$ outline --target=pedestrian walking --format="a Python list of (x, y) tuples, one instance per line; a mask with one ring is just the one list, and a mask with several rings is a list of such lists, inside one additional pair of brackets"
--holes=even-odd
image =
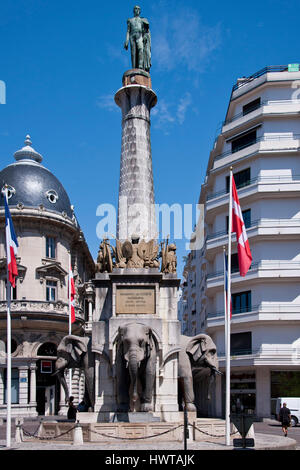
[(73, 402), (74, 398), (73, 396), (70, 396), (69, 401), (69, 406), (67, 416), (68, 420), (76, 421), (76, 416), (77, 410)]
[(287, 408), (287, 404), (285, 403), (283, 403), (283, 405), (279, 412), (278, 419), (281, 422), (282, 426), (282, 430), (285, 436), (286, 437), (287, 437), (288, 431), (288, 427), (290, 426), (291, 420), (291, 413), (289, 408)]

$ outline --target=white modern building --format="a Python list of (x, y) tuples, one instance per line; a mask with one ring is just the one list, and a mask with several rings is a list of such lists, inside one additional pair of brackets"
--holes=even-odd
[[(239, 79), (233, 87), (225, 120), (209, 157), (205, 181), (201, 188), (199, 203), (204, 205), (204, 242), (202, 248), (190, 253), (186, 267), (186, 282), (197, 286), (196, 309), (189, 308), (185, 318), (186, 324), (197, 325), (197, 332), (204, 331), (212, 337), (217, 346), (221, 370), (225, 373), (224, 296), (223, 248), (228, 242), (229, 169), (232, 165), (253, 259), (251, 268), (244, 278), (238, 274), (236, 238), (233, 234), (232, 257), (232, 293), (233, 313), (231, 325), (231, 401), (233, 409), (240, 402), (246, 410), (259, 418), (270, 417), (274, 412), (274, 399), (278, 396), (300, 396), (300, 120), (300, 67), (280, 66), (271, 66), (247, 78)], [(225, 375), (217, 383), (216, 396), (223, 400), (216, 400), (216, 414), (224, 417), (225, 401)], [(193, 295), (186, 288), (188, 305), (194, 305)], [(194, 328), (190, 328), (189, 334), (195, 334)], [(197, 268), (193, 267), (194, 258)]]

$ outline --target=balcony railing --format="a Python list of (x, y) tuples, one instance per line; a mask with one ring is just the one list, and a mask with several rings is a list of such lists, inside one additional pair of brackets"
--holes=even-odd
[[(68, 315), (68, 311), (69, 307), (68, 303), (60, 301), (40, 301), (27, 299), (17, 300), (12, 300), (10, 305), (11, 313), (22, 313), (26, 314), (30, 313), (34, 314), (38, 313), (49, 314), (57, 314)], [(7, 300), (3, 301), (0, 301), (0, 312), (6, 312), (7, 308)], [(76, 316), (83, 317), (83, 312), (82, 308), (76, 305), (75, 308)]]
[(234, 85), (233, 84), (232, 92), (233, 92), (238, 89), (247, 84), (255, 79), (260, 77), (268, 73), (275, 72), (281, 72), (288, 71), (288, 65), (278, 65), (274, 66), (268, 66), (256, 72), (248, 77), (243, 77), (243, 81), (240, 81)]
[[(258, 310), (259, 306), (260, 305), (250, 306), (252, 305), (237, 309), (233, 309), (232, 311), (232, 315), (254, 312)], [(218, 311), (213, 313), (209, 313), (207, 314), (207, 318), (219, 318), (224, 317), (224, 310), (220, 311)]]
[[(252, 221), (251, 222), (251, 223), (247, 225), (246, 230), (250, 228), (257, 227), (262, 227), (264, 228), (278, 226), (300, 226), (300, 219), (293, 218), (291, 219), (259, 219)], [(219, 238), (229, 234), (227, 230), (222, 230), (224, 231), (221, 231), (210, 234), (207, 235), (206, 240), (208, 241), (215, 238)]]
[[(300, 175), (278, 175), (276, 176), (259, 176), (255, 178), (250, 179), (246, 181), (241, 185), (236, 188), (239, 190), (258, 183), (268, 184), (298, 182), (296, 181), (300, 182)], [(229, 192), (225, 187), (223, 190), (207, 195), (206, 201), (208, 201), (226, 194), (229, 194)]]
[[(263, 261), (252, 263), (249, 269), (249, 275), (253, 270), (260, 269), (273, 269), (271, 270), (280, 269), (294, 269), (299, 270), (299, 276), (300, 274), (300, 261), (280, 260), (276, 260), (272, 261), (268, 260), (263, 260)], [(224, 271), (216, 271), (218, 272), (211, 273), (207, 275), (207, 280), (224, 276)], [(239, 267), (235, 267), (231, 269), (231, 273), (234, 274), (239, 272)], [(300, 225), (300, 218), (299, 223)]]
[(225, 157), (238, 152), (244, 149), (256, 144), (257, 143), (265, 141), (274, 141), (291, 140), (295, 140), (300, 139), (300, 134), (288, 135), (277, 134), (273, 136), (264, 136), (258, 137), (251, 142), (248, 143), (235, 148), (235, 150), (234, 151), (230, 150), (224, 152), (216, 156), (215, 156), (214, 160), (217, 161)]
[[(299, 348), (295, 347), (287, 348), (280, 348), (282, 347), (275, 348), (271, 348), (261, 347), (254, 350), (249, 348), (242, 349), (231, 351), (231, 358), (235, 356), (245, 355), (249, 355), (258, 357), (260, 356), (273, 358), (274, 357), (284, 356), (285, 357), (291, 357), (294, 359), (300, 359), (300, 353)], [(218, 359), (225, 359), (225, 351), (218, 351)]]
[(243, 112), (243, 111), (235, 115), (230, 119), (224, 120), (221, 125), (218, 129), (217, 131), (223, 128), (224, 126), (229, 124), (242, 117), (247, 116), (258, 109), (259, 109), (265, 106), (279, 105), (300, 104), (300, 100), (296, 99), (297, 100), (268, 100), (262, 101), (259, 105), (253, 106), (253, 109), (246, 111), (248, 112)]
[[(262, 303), (255, 305), (245, 307), (238, 309), (233, 309), (232, 315), (246, 314), (253, 313), (263, 315), (296, 315), (300, 316), (300, 305), (289, 302), (278, 303), (266, 302), (262, 302)], [(207, 319), (213, 319), (215, 318), (220, 320), (224, 318), (224, 310), (220, 310), (212, 313), (207, 313)]]
[[(218, 271), (207, 275), (207, 280), (214, 278), (215, 278), (219, 277), (224, 276), (224, 271)], [(257, 263), (252, 263), (249, 269), (250, 271), (255, 269), (259, 266), (259, 262), (255, 262)], [(231, 274), (238, 273), (239, 271), (239, 267), (235, 267), (231, 269)], [(300, 262), (299, 265), (300, 267)]]

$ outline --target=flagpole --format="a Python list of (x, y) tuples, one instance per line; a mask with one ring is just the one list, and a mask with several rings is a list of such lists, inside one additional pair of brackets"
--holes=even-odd
[[(8, 267), (8, 245), (6, 237), (7, 273), (6, 295), (7, 299), (7, 368), (6, 393), (7, 410), (6, 429), (6, 446), (11, 448), (11, 317), (10, 313), (11, 295)], [(8, 205), (8, 200), (7, 185), (5, 185), (5, 197)]]
[[(73, 334), (72, 333), (71, 311), (71, 278), (70, 274), (71, 266), (71, 253), (72, 252), (68, 251), (69, 255), (69, 259), (68, 278), (68, 290), (69, 310), (69, 335)], [(72, 369), (69, 369), (69, 396), (73, 395), (72, 394)]]
[(226, 356), (227, 346), (227, 301), (227, 293), (228, 277), (226, 281), (226, 270), (227, 272), (225, 256), (226, 256), (226, 248), (227, 247), (223, 246), (223, 253), (224, 281), (224, 313), (225, 333), (225, 354)]
[(226, 316), (225, 326), (226, 336), (226, 398), (225, 425), (226, 445), (230, 447), (230, 311), (231, 289), (231, 244), (232, 222), (232, 167), (230, 167), (230, 180), (229, 203), (229, 212), (228, 235), (228, 283), (227, 300), (227, 308), (225, 312)]

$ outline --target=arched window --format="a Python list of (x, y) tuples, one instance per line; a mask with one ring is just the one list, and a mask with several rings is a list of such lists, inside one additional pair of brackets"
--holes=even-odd
[[(14, 353), (16, 350), (18, 345), (16, 341), (13, 339), (11, 339), (11, 353)], [(5, 341), (5, 350), (7, 353), (7, 341)]]
[(37, 356), (57, 356), (57, 347), (54, 343), (48, 342), (46, 342), (40, 346), (37, 352)]

